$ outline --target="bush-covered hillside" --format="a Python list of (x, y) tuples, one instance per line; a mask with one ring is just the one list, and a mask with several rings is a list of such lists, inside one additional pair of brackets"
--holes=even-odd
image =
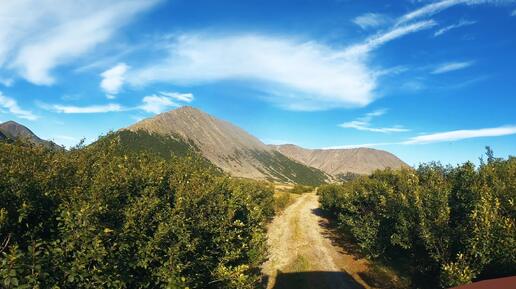
[(0, 288), (253, 288), (257, 286), (260, 276), (258, 268), (265, 258), (265, 222), (273, 215), (273, 191), (269, 186), (258, 182), (235, 180), (223, 175), (216, 169), (194, 155), (165, 159), (158, 154), (122, 150), (118, 139), (109, 136), (94, 145), (69, 151), (53, 150), (29, 144), (11, 143), (0, 143)]
[(506, 160), (494, 158), (488, 149), (488, 160), (477, 169), (471, 162), (455, 167), (444, 167), (438, 164), (425, 164), (415, 170), (411, 169), (378, 171), (368, 177), (360, 177), (340, 185), (327, 185), (319, 189), (322, 207), (336, 216), (344, 234), (352, 236), (358, 244), (362, 252), (373, 258), (377, 258), (401, 266), (412, 278), (415, 288), (428, 288), (449, 287), (470, 282), (476, 280), (516, 274), (516, 230), (515, 226), (516, 210), (516, 158), (512, 157)]

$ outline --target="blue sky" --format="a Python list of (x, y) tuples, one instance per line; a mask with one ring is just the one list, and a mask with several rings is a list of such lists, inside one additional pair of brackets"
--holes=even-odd
[(63, 1), (49, 0), (2, 1), (0, 9), (0, 121), (15, 120), (29, 127), (42, 137), (70, 147), (84, 137), (89, 143), (109, 131), (125, 127), (141, 119), (184, 105), (191, 105), (240, 126), (266, 143), (292, 143), (311, 148), (325, 148), (365, 146), (389, 150), (411, 165), (433, 160), (454, 164), (468, 160), (477, 161), (487, 144), (492, 146), (496, 154), (503, 157), (516, 154), (516, 0), (402, 0), (398, 1), (356, 0), (245, 0), (198, 1), (194, 0)]

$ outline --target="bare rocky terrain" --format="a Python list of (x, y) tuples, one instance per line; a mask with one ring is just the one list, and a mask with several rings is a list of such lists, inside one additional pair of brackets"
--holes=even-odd
[(340, 174), (352, 173), (357, 174), (369, 174), (378, 169), (392, 168), (395, 169), (407, 166), (404, 162), (394, 155), (385, 151), (367, 148), (341, 149), (307, 149), (291, 144), (283, 145), (271, 145), (270, 147), (275, 149), (288, 157), (298, 161), (304, 164), (321, 170), (331, 175), (336, 176)]

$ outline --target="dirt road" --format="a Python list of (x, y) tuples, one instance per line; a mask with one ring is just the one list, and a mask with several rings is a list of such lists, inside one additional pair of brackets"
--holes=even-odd
[(263, 267), (263, 273), (268, 276), (267, 289), (281, 289), (285, 288), (300, 289), (305, 288), (330, 289), (353, 288), (371, 288), (362, 279), (359, 274), (367, 269), (367, 264), (365, 260), (358, 260), (342, 251), (342, 249), (334, 246), (328, 238), (328, 231), (322, 226), (327, 220), (320, 216), (318, 197), (314, 192), (302, 195), (280, 215), (276, 217), (270, 225), (268, 235), (268, 242), (270, 253), (270, 257)]

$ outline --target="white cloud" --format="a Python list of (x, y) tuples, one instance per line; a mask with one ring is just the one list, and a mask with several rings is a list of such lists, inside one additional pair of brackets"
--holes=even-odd
[(405, 132), (409, 130), (401, 126), (387, 127), (377, 128), (371, 126), (371, 121), (375, 118), (384, 115), (386, 112), (385, 108), (381, 110), (378, 110), (368, 113), (362, 117), (352, 121), (343, 123), (338, 126), (345, 128), (350, 128), (365, 131), (382, 133)]
[(179, 107), (180, 105), (174, 102), (170, 97), (164, 96), (155, 95), (151, 95), (149, 96), (145, 96), (142, 101), (143, 103), (139, 108), (145, 111), (146, 112), (153, 113), (157, 114), (162, 112), (171, 107)]
[(125, 74), (129, 68), (125, 63), (119, 63), (113, 67), (101, 73), (102, 80), (100, 86), (107, 94), (107, 98), (111, 99), (115, 98), (115, 95), (119, 93), (120, 90), (124, 83), (125, 78)]
[(423, 144), (441, 142), (456, 141), (465, 139), (485, 137), (491, 137), (511, 135), (516, 134), (516, 126), (502, 126), (504, 127), (489, 128), (470, 130), (458, 130), (431, 134), (423, 135), (411, 138), (407, 141), (403, 142), (403, 144)]
[(3, 22), (0, 26), (0, 68), (4, 67), (12, 69), (32, 83), (47, 85), (52, 84), (55, 80), (51, 73), (55, 67), (69, 62), (85, 54), (112, 37), (117, 30), (128, 22), (137, 14), (154, 5), (158, 0), (126, 0), (104, 1), (100, 0), (82, 1), (27, 0), (18, 1), (2, 1), (0, 8), (0, 18)]
[(123, 107), (118, 104), (111, 103), (111, 104), (102, 105), (82, 106), (74, 106), (60, 105), (58, 104), (47, 107), (49, 109), (59, 113), (72, 114), (86, 114), (99, 113), (118, 112), (124, 110)]
[(384, 15), (376, 13), (368, 13), (361, 15), (353, 19), (352, 22), (359, 26), (363, 29), (373, 28), (384, 25), (390, 22), (390, 18)]
[(516, 9), (515, 9), (511, 12), (511, 16), (516, 16)]
[(376, 85), (374, 75), (363, 62), (353, 59), (333, 59), (339, 51), (313, 42), (302, 42), (288, 39), (251, 35), (224, 36), (220, 37), (204, 35), (184, 35), (176, 38), (170, 46), (168, 57), (144, 68), (130, 73), (129, 80), (133, 85), (143, 85), (154, 82), (169, 82), (180, 85), (206, 83), (227, 80), (236, 80), (251, 81), (273, 101), (282, 106), (290, 108), (297, 105), (299, 109), (321, 109), (329, 107), (364, 106), (374, 100), (373, 91)]
[(366, 54), (384, 44), (391, 41), (411, 33), (430, 28), (436, 25), (436, 21), (431, 20), (413, 23), (409, 25), (396, 27), (383, 33), (380, 33), (369, 38), (363, 43), (356, 45), (354, 45), (346, 49), (340, 56), (347, 57), (358, 57)]
[(474, 64), (474, 62), (472, 61), (468, 61), (464, 62), (451, 62), (442, 64), (435, 68), (432, 73), (435, 74), (440, 74), (458, 70), (464, 69)]
[(166, 96), (167, 96), (176, 100), (189, 103), (193, 101), (194, 99), (194, 97), (192, 93), (186, 93), (168, 92), (159, 92), (159, 94)]
[(434, 37), (440, 36), (441, 35), (453, 29), (454, 29), (466, 26), (472, 25), (478, 22), (474, 21), (462, 20), (458, 22), (458, 23), (447, 26), (440, 29), (434, 33)]
[(253, 83), (255, 89), (262, 92), (266, 99), (284, 108), (294, 110), (319, 110), (338, 107), (359, 107), (367, 105), (376, 99), (374, 92), (379, 74), (375, 69), (370, 68), (366, 60), (368, 52), (390, 41), (403, 36), (435, 25), (434, 21), (425, 21), (393, 29), (368, 39), (362, 44), (354, 45), (352, 49), (341, 50), (314, 42), (306, 42), (285, 38), (270, 37), (258, 35), (231, 35), (219, 36), (190, 34), (172, 37), (166, 47), (168, 56), (140, 69), (131, 70), (126, 78), (133, 85), (140, 86), (155, 82), (168, 82), (178, 85), (202, 84), (227, 80), (240, 80)]
[(30, 120), (34, 120), (38, 119), (38, 116), (34, 115), (31, 111), (25, 110), (19, 107), (16, 100), (13, 99), (4, 95), (0, 91), (0, 107), (1, 107), (8, 110), (8, 112), (20, 118)]
[(327, 147), (322, 149), (345, 149), (363, 147), (375, 147), (393, 145), (414, 145), (447, 142), (452, 142), (467, 139), (487, 137), (495, 137), (512, 135), (516, 135), (516, 126), (512, 125), (513, 126), (504, 126), (492, 128), (488, 128), (468, 130), (459, 130), (428, 134), (413, 137), (405, 141), (397, 142), (374, 143), (351, 145), (346, 145)]
[(513, 0), (442, 0), (440, 1), (434, 2), (426, 5), (420, 8), (410, 12), (400, 17), (397, 21), (398, 25), (404, 23), (417, 19), (431, 16), (436, 14), (442, 11), (458, 5), (469, 5), (492, 4), (500, 4), (516, 2)]

